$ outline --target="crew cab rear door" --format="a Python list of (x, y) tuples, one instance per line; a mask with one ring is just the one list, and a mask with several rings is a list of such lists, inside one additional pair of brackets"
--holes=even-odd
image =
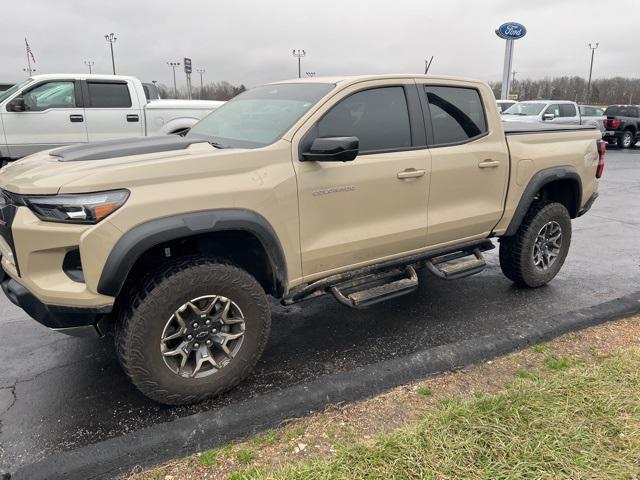
[(486, 237), (502, 216), (509, 171), (509, 157), (504, 135), (493, 96), (486, 86), (453, 81), (443, 84), (436, 81), (420, 80), (418, 84), (423, 102), (432, 164), (429, 201), (428, 242), (428, 246), (441, 245)]
[[(353, 85), (341, 92), (339, 99), (333, 99), (323, 106), (296, 135), (293, 142), (294, 162), (298, 185), (302, 274), (308, 279), (321, 273), (332, 272), (425, 248), (426, 241), (430, 159), (426, 144), (424, 124), (417, 89), (412, 79), (365, 82)], [(304, 158), (303, 153), (317, 137), (358, 137), (360, 148), (358, 156), (353, 161), (311, 161)]]
[(143, 136), (143, 129), (144, 113), (141, 106), (142, 104), (131, 82), (124, 80), (92, 80), (88, 79), (82, 83), (85, 102), (85, 112), (88, 137), (89, 141), (95, 141)]

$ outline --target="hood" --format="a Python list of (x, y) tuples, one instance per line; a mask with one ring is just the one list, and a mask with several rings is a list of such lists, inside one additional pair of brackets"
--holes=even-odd
[(98, 191), (94, 189), (126, 188), (130, 184), (137, 183), (170, 174), (175, 178), (192, 174), (197, 175), (203, 154), (207, 156), (226, 154), (241, 151), (237, 149), (217, 149), (200, 139), (170, 136), (137, 139), (108, 141), (65, 147), (37, 153), (11, 163), (0, 170), (0, 188), (19, 194), (53, 194), (69, 191)]
[(501, 118), (502, 121), (511, 122), (511, 121), (522, 122), (539, 122), (541, 118), (537, 115), (502, 115)]

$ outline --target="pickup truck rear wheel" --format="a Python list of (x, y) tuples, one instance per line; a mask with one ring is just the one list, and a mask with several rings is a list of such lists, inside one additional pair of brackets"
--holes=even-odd
[(623, 148), (630, 148), (636, 144), (636, 138), (633, 132), (627, 129), (622, 136), (618, 137), (617, 142), (618, 147)]
[(147, 277), (139, 290), (132, 295), (120, 317), (116, 331), (116, 349), (123, 368), (136, 387), (145, 395), (158, 402), (171, 405), (195, 403), (219, 394), (235, 386), (250, 373), (262, 353), (269, 335), (271, 321), (269, 305), (262, 287), (251, 275), (235, 266), (204, 258), (190, 258), (174, 262)]
[(535, 288), (545, 285), (554, 278), (562, 266), (568, 253), (571, 239), (571, 220), (568, 211), (562, 204), (551, 202), (537, 202), (532, 205), (515, 235), (501, 238), (500, 243), (500, 266), (505, 276), (520, 286)]

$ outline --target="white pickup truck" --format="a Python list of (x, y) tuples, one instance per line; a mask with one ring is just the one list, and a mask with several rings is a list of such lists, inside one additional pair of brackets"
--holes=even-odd
[(0, 94), (0, 161), (14, 160), (39, 151), (66, 145), (113, 139), (181, 133), (225, 102), (192, 100), (160, 100), (148, 101), (142, 83), (137, 78), (128, 76), (71, 74), (36, 75)]
[(580, 109), (576, 102), (561, 100), (530, 100), (516, 103), (502, 112), (502, 121), (531, 122), (536, 123), (559, 124), (578, 125), (595, 126), (604, 134), (603, 118), (599, 116), (582, 115), (583, 109)]

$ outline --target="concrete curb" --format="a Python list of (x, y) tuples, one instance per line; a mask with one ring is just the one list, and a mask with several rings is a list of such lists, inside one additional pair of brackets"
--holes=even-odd
[(240, 403), (188, 416), (74, 450), (58, 453), (39, 462), (22, 466), (11, 476), (12, 480), (66, 479), (71, 480), (108, 479), (128, 471), (136, 465), (147, 466), (217, 446), (275, 426), (286, 419), (305, 415), (335, 403), (363, 399), (403, 384), (499, 356), (566, 333), (627, 316), (640, 312), (640, 291), (630, 295), (587, 308), (548, 318), (542, 325), (532, 325), (525, 321), (513, 323), (503, 332), (427, 349), (400, 358), (396, 358), (358, 368), (351, 371), (323, 376), (314, 381), (259, 396)]

